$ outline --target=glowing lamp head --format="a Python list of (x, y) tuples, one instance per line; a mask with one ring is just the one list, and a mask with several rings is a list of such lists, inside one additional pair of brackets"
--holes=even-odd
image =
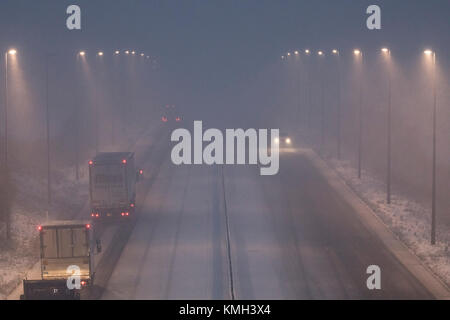
[(308, 50), (307, 48), (305, 51), (305, 54), (309, 54), (310, 52), (309, 48)]
[(381, 51), (386, 54), (389, 53), (389, 49), (387, 48), (382, 48)]
[(131, 53), (127, 50), (126, 52), (125, 50), (125, 54), (129, 55), (127, 54)]
[(131, 55), (135, 55), (136, 52), (134, 51), (130, 52), (133, 54)]
[(299, 54), (299, 51), (295, 51), (294, 54), (297, 55)]
[(79, 55), (83, 57), (84, 55), (85, 57), (86, 53), (85, 51), (81, 51), (80, 53), (79, 51)]
[(16, 55), (17, 54), (17, 50), (13, 49), (10, 49), (8, 52), (9, 55)]
[(142, 58), (143, 57), (146, 55), (143, 53), (140, 54)]
[(357, 49), (355, 49), (353, 53), (354, 53), (355, 56), (359, 56), (361, 53), (361, 51)]
[(318, 55), (321, 56), (323, 55), (323, 52), (322, 51), (318, 51)]
[(275, 138), (274, 141), (274, 143), (278, 145), (280, 140), (278, 139), (280, 138)]
[(333, 54), (338, 54), (338, 50), (334, 49), (332, 51)]
[(100, 51), (99, 53), (98, 51), (98, 56), (103, 56), (104, 54), (104, 53)]
[(118, 51), (115, 51), (115, 54), (118, 55), (120, 54), (120, 51), (116, 50)]
[(290, 138), (286, 138), (285, 142), (287, 143), (285, 144), (291, 144), (291, 139)]
[(424, 51), (424, 54), (430, 56), (433, 54), (433, 51), (429, 49), (428, 49)]
[(287, 56), (290, 56), (292, 54), (289, 52), (288, 51)]

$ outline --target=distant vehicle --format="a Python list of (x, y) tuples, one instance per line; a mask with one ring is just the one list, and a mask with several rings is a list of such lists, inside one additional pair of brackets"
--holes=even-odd
[(97, 155), (93, 160), (89, 161), (89, 187), (91, 210), (91, 216), (93, 219), (108, 218), (116, 218), (127, 219), (135, 213), (136, 184), (143, 174), (143, 170), (136, 170), (134, 153), (130, 152), (104, 152)]
[(279, 138), (274, 139), (274, 143), (278, 145), (280, 149), (281, 148), (288, 148), (292, 147), (292, 140), (290, 136), (286, 133), (282, 132), (280, 132)]
[(169, 122), (172, 123), (174, 122), (177, 123), (182, 121), (182, 118), (180, 114), (179, 114), (175, 105), (167, 105), (164, 107), (164, 111), (162, 116), (161, 119), (162, 122), (167, 123)]
[[(23, 280), (23, 284), (24, 294), (19, 297), (23, 300), (61, 300), (80, 299), (81, 295), (87, 294), (94, 281), (94, 263), (93, 259), (96, 247), (97, 252), (101, 252), (101, 244), (99, 239), (95, 239), (93, 224), (89, 221), (52, 221), (39, 226), (41, 274), (41, 279), (29, 280), (27, 279)], [(78, 286), (76, 282), (68, 278), (74, 275), (79, 276)], [(75, 285), (69, 288), (69, 283)]]

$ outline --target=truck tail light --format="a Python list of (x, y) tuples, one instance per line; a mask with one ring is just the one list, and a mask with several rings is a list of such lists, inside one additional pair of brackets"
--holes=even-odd
[(91, 227), (91, 225), (90, 224), (86, 224), (86, 229), (90, 229)]
[(143, 175), (143, 170), (141, 168), (139, 171), (140, 176), (141, 175)]
[(79, 283), (83, 286), (86, 286), (87, 284), (87, 282), (83, 280)]
[(89, 163), (89, 165), (93, 165), (93, 161), (91, 160), (87, 163)]
[(126, 212), (125, 215), (128, 216), (129, 216), (129, 212)]
[(37, 228), (38, 231), (42, 231), (42, 227), (40, 224)]
[(132, 204), (131, 202), (130, 207), (134, 208), (135, 204), (133, 202)]
[(121, 216), (125, 216), (125, 213), (123, 212), (122, 211)]
[(127, 162), (126, 158), (125, 160), (124, 158), (122, 161), (123, 164), (126, 164)]

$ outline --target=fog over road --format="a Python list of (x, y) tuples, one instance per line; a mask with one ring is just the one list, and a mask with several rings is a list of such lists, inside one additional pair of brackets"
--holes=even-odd
[[(103, 299), (350, 299), (372, 298), (401, 299), (425, 299), (433, 297), (418, 280), (402, 265), (373, 232), (358, 220), (355, 210), (340, 197), (301, 150), (280, 153), (280, 173), (274, 176), (260, 176), (256, 166), (174, 166), (168, 153), (144, 200), (140, 199), (142, 212), (103, 293)], [(382, 290), (368, 290), (366, 268), (374, 263), (382, 269)], [(145, 160), (151, 162), (155, 154)]]

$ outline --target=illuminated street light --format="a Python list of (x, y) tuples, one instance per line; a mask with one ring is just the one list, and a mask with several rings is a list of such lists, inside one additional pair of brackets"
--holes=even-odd
[(125, 53), (127, 56), (130, 52), (127, 50), (126, 52), (125, 50)]
[(135, 55), (136, 52), (134, 51), (130, 52), (133, 54), (131, 55)]
[(8, 52), (9, 55), (16, 55), (17, 51), (18, 50), (12, 49), (11, 48)]
[(104, 53), (100, 51), (99, 53), (98, 51), (98, 56), (103, 56), (104, 54)]
[(289, 52), (288, 51), (287, 56), (290, 56), (292, 54)]
[(141, 53), (141, 57), (144, 57), (146, 55), (143, 53)]
[(85, 56), (86, 55), (85, 51), (80, 51), (79, 54), (81, 56)]
[(436, 53), (430, 49), (426, 49), (423, 54), (432, 59), (432, 68), (433, 78), (432, 83), (433, 89), (433, 120), (432, 153), (432, 202), (431, 237), (431, 244), (434, 245), (436, 241), (436, 130), (437, 108), (437, 94), (436, 71)]
[(337, 105), (337, 115), (336, 119), (337, 123), (336, 125), (337, 135), (336, 144), (337, 142), (337, 157), (340, 161), (341, 157), (341, 69), (340, 54), (339, 50), (333, 48), (332, 53), (336, 58), (337, 64), (337, 99), (336, 97)]
[(310, 54), (310, 50), (308, 49), (306, 49), (305, 52), (305, 54)]
[(297, 55), (299, 54), (299, 51), (295, 51), (294, 54)]
[(318, 55), (321, 56), (323, 55), (323, 52), (322, 51), (318, 51)]
[(116, 50), (118, 51), (115, 51), (115, 54), (118, 55), (120, 54), (120, 51)]
[(387, 128), (387, 168), (386, 175), (387, 173), (386, 182), (386, 194), (387, 204), (391, 204), (391, 149), (392, 151), (391, 144), (391, 118), (392, 100), (391, 95), (392, 97), (391, 81), (392, 75), (391, 77), (390, 58), (390, 50), (385, 47), (381, 49), (382, 54), (388, 59), (387, 64), (388, 62), (388, 92), (387, 115), (387, 123), (388, 121)]
[(282, 54), (281, 59), (284, 60), (285, 58), (284, 54), (283, 56)]
[(362, 164), (362, 138), (363, 114), (362, 116), (363, 108), (362, 106), (363, 102), (363, 75), (362, 77), (363, 71), (363, 56), (362, 52), (358, 49), (354, 49), (354, 55), (361, 58), (361, 66), (359, 84), (360, 85), (359, 92), (359, 122), (358, 143), (358, 176), (359, 180), (361, 178)]

